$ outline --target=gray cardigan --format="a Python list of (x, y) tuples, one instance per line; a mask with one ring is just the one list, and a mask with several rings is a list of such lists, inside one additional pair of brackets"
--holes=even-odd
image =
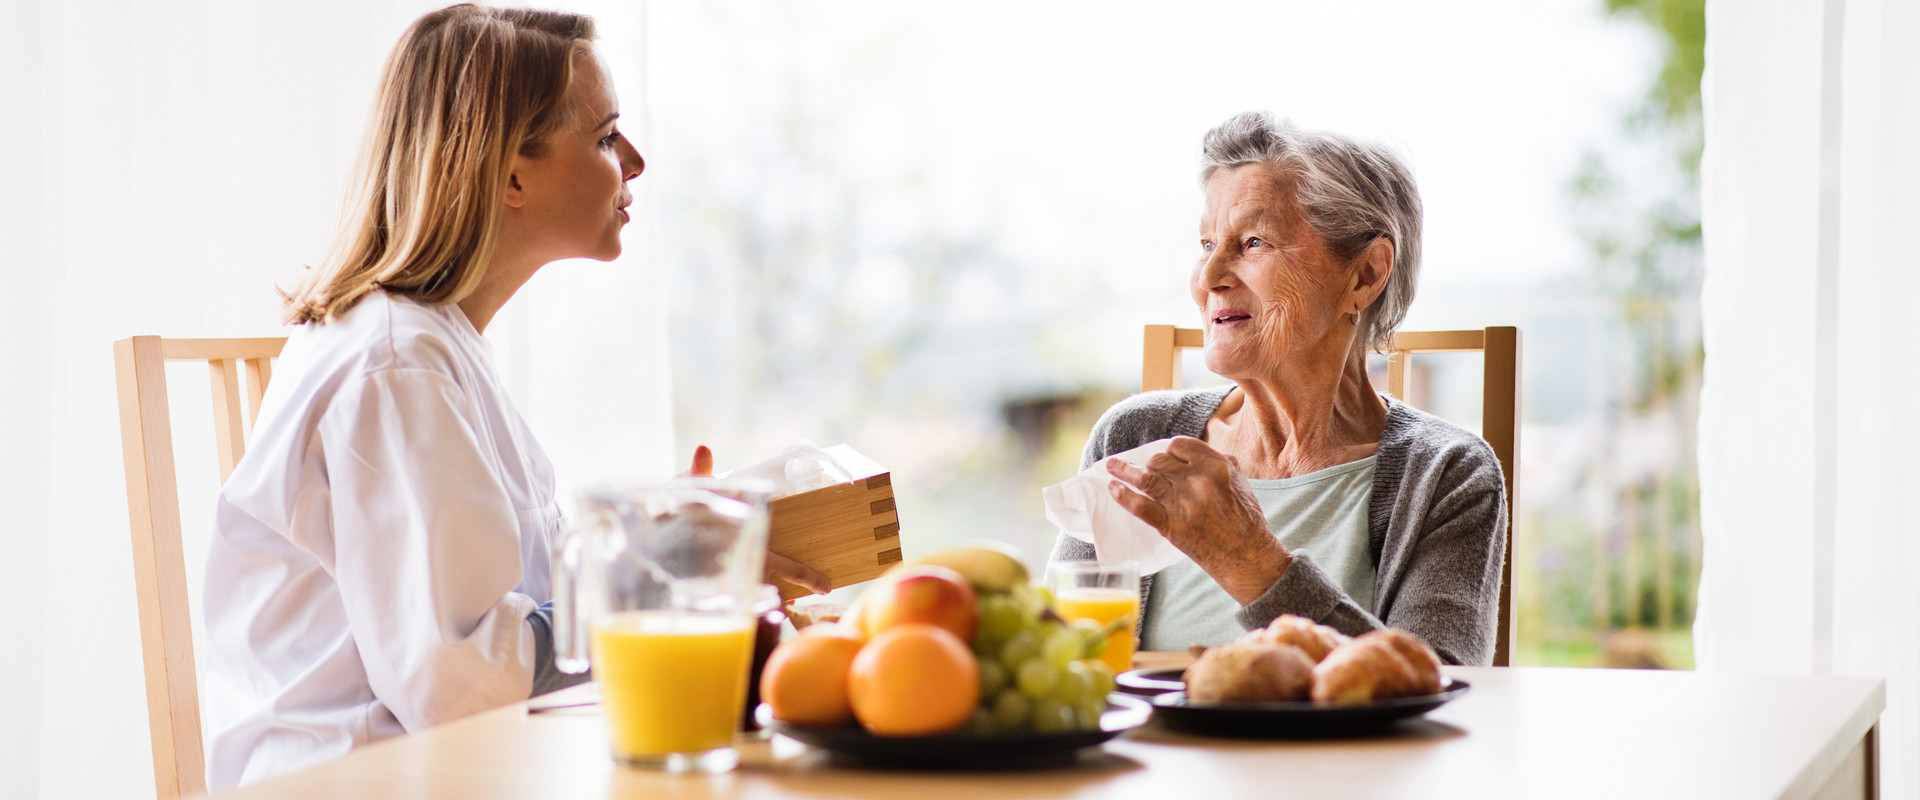
[[(1263, 595), (1237, 612), (1237, 622), (1250, 631), (1287, 612), (1308, 617), (1353, 636), (1382, 627), (1402, 628), (1423, 638), (1447, 664), (1488, 664), (1492, 658), (1506, 528), (1504, 484), (1499, 463), (1489, 444), (1474, 434), (1387, 397), (1388, 417), (1378, 450), (1369, 506), (1370, 549), (1377, 567), (1373, 614), (1352, 601), (1330, 576), (1303, 554), (1296, 554), (1285, 574)], [(1083, 454), (1082, 470), (1106, 457), (1156, 440), (1182, 435), (1205, 439), (1207, 422), (1231, 389), (1232, 385), (1204, 390), (1151, 392), (1133, 396), (1109, 409), (1095, 425)], [(1049, 561), (1091, 560), (1096, 556), (1093, 546), (1062, 534)], [(1142, 577), (1142, 623), (1151, 610), (1152, 575)]]

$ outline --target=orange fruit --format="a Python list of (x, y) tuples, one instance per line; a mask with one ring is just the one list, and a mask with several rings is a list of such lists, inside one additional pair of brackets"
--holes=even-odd
[(915, 736), (936, 734), (958, 729), (967, 722), (979, 699), (978, 665), (967, 645), (946, 629), (932, 624), (910, 623), (888, 628), (872, 637), (853, 660), (849, 682), (849, 694), (855, 716), (871, 733), (884, 736)]
[(855, 636), (828, 630), (812, 631), (826, 626), (814, 625), (804, 629), (810, 633), (784, 641), (770, 655), (762, 673), (760, 696), (768, 704), (775, 719), (802, 725), (833, 725), (842, 723), (854, 716), (849, 697), (849, 676), (853, 662), (863, 643)]

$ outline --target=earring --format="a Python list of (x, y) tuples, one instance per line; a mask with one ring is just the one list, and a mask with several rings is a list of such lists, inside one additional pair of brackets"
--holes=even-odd
[(1348, 312), (1347, 317), (1350, 325), (1351, 324), (1357, 325), (1357, 312)]

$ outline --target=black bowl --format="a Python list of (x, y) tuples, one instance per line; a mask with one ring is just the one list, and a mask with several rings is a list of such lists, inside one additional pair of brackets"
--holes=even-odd
[(1111, 695), (1099, 729), (1051, 734), (1027, 733), (980, 735), (957, 733), (912, 737), (878, 737), (857, 726), (802, 726), (771, 719), (764, 704), (759, 710), (763, 724), (775, 732), (830, 752), (836, 761), (857, 765), (934, 769), (994, 770), (999, 769), (1029, 769), (1073, 762), (1079, 749), (1097, 746), (1145, 723), (1152, 711), (1143, 700), (1121, 695)]
[(1232, 703), (1190, 703), (1183, 692), (1169, 692), (1152, 698), (1154, 716), (1167, 728), (1195, 734), (1245, 738), (1301, 738), (1362, 735), (1377, 732), (1401, 720), (1422, 715), (1466, 693), (1471, 687), (1466, 682), (1442, 676), (1442, 691), (1428, 695), (1383, 700), (1360, 705), (1339, 705), (1308, 702)]

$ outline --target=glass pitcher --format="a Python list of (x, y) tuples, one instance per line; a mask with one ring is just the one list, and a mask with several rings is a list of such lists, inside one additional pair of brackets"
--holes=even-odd
[(558, 541), (554, 563), (554, 623), (557, 666), (574, 674), (592, 669), (601, 687), (614, 758), (623, 764), (674, 771), (721, 772), (738, 764), (731, 742), (743, 710), (755, 634), (755, 603), (763, 574), (771, 483), (758, 480), (683, 478), (668, 481), (620, 484), (581, 492), (577, 521)]

